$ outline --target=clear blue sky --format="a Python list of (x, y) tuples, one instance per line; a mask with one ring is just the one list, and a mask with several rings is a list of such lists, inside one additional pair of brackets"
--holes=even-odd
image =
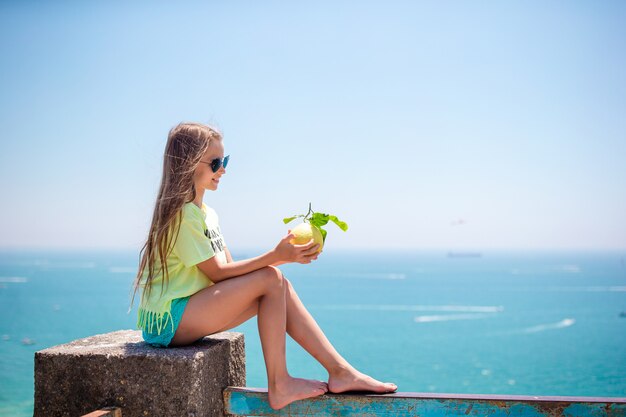
[(183, 120), (212, 123), (222, 129), (231, 163), (217, 193), (207, 192), (205, 202), (217, 210), (230, 249), (272, 248), (287, 230), (281, 218), (306, 211), (310, 200), (314, 209), (338, 215), (351, 226), (347, 234), (330, 225), (327, 248), (538, 249), (626, 249), (626, 3), (621, 1), (394, 2), (207, 2), (181, 3), (73, 2), (0, 2), (0, 119), (2, 126), (0, 149), (0, 247), (75, 248), (140, 248), (146, 235), (160, 179), (162, 154), (168, 129)]

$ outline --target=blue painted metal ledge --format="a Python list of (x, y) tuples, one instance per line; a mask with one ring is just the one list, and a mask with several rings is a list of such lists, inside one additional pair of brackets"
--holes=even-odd
[(457, 416), (461, 417), (476, 416), (505, 417), (626, 417), (626, 398), (578, 397), (556, 397), (444, 394), (402, 392), (389, 394), (354, 393), (328, 394), (294, 402), (280, 410), (274, 410), (269, 405), (266, 389), (236, 387), (227, 387), (224, 391), (225, 413), (236, 416), (281, 416), (298, 417), (303, 416), (335, 417), (344, 416), (375, 417), (383, 416), (406, 417), (446, 417)]

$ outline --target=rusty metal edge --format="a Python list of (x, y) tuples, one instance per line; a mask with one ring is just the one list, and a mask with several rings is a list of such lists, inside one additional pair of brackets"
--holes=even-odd
[[(580, 403), (605, 403), (626, 404), (626, 397), (586, 397), (564, 396), (534, 396), (512, 395), (463, 394), (437, 393), (399, 392), (387, 394), (374, 394), (367, 392), (362, 393), (353, 391), (339, 394), (328, 393), (323, 396), (353, 396), (377, 398), (388, 398), (431, 399), (464, 400), (471, 400), (490, 401), (490, 400), (510, 402), (557, 402)], [(225, 401), (227, 393), (234, 392), (267, 394), (267, 388), (230, 387), (224, 388), (224, 395)]]

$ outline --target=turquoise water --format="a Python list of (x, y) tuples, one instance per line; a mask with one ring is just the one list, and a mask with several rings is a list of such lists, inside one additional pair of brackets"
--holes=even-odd
[[(286, 265), (281, 268), (338, 351), (357, 368), (381, 380), (396, 382), (400, 391), (536, 395), (597, 396), (626, 396), (626, 319), (619, 314), (626, 309), (626, 252), (485, 252), (479, 257), (450, 257), (444, 252), (338, 252), (325, 254), (312, 265)], [(33, 415), (34, 352), (86, 336), (134, 327), (138, 301), (128, 315), (129, 293), (137, 260), (137, 253), (105, 252), (0, 252), (0, 416)], [(248, 386), (266, 386), (265, 371), (255, 318), (234, 330), (245, 332)], [(287, 357), (290, 372), (295, 376), (326, 379), (325, 370), (289, 338)], [(259, 253), (234, 254), (236, 260)]]

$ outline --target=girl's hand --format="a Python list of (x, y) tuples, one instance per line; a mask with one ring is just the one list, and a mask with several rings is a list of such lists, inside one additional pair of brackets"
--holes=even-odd
[(291, 244), (290, 240), (296, 236), (289, 231), (288, 235), (281, 240), (274, 250), (279, 260), (286, 263), (295, 262), (303, 264), (307, 264), (317, 259), (319, 254), (317, 251), (319, 247), (319, 244), (315, 243), (313, 239), (306, 244), (298, 245)]

